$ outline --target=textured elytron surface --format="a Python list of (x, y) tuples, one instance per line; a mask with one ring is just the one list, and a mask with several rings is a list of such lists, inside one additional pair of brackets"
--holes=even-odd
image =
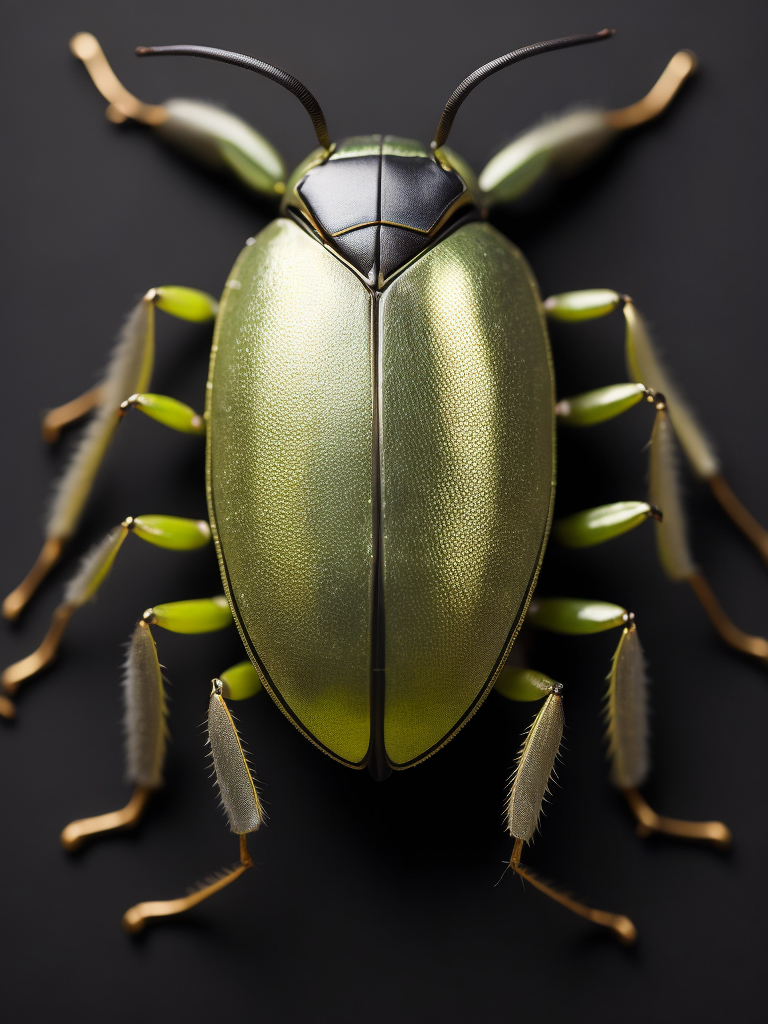
[(507, 816), (508, 830), (513, 837), (527, 841), (532, 837), (537, 827), (542, 805), (562, 739), (564, 720), (561, 697), (550, 693), (535, 719), (525, 741), (518, 763), (507, 805)]
[(388, 756), (395, 765), (415, 760), (452, 733), (488, 687), (531, 590), (545, 543), (554, 477), (553, 397), (549, 350), (535, 283), (520, 253), (489, 224), (475, 223), (462, 227), (414, 263), (387, 288), (380, 303), (382, 406), (382, 506), (386, 640), (385, 742)]
[(345, 761), (360, 762), (368, 750), (372, 547), (371, 486), (372, 470), (371, 296), (356, 276), (291, 221), (280, 219), (268, 226), (238, 260), (220, 315), (212, 365), (209, 444), (209, 491), (213, 524), (238, 620), (276, 698), (316, 740)]
[(609, 751), (612, 762), (611, 775), (613, 783), (620, 788), (637, 788), (645, 782), (650, 768), (648, 733), (648, 682), (643, 650), (636, 629), (624, 631), (620, 645), (615, 656), (609, 681), (608, 708), (608, 721)]
[(126, 771), (127, 781), (137, 786), (156, 788), (162, 784), (162, 771), (166, 745), (166, 704), (162, 674), (153, 637), (149, 628), (141, 621), (135, 628), (128, 649), (123, 679), (125, 715)]
[(222, 697), (215, 693), (210, 697), (208, 713), (208, 731), (216, 778), (231, 830), (238, 834), (246, 834), (258, 828), (261, 823), (261, 809), (253, 780), (240, 743), (236, 728)]

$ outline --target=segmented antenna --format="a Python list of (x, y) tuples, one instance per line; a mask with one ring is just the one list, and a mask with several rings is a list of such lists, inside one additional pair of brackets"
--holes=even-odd
[(281, 69), (253, 57), (216, 48), (196, 45), (168, 45), (151, 47), (136, 47), (137, 56), (162, 55), (196, 56), (229, 64), (253, 71), (279, 84), (297, 97), (307, 111), (312, 121), (320, 146), (327, 150), (331, 144), (325, 117), (319, 104), (313, 95), (298, 79)]
[(431, 149), (437, 149), (443, 146), (447, 140), (457, 113), (461, 105), (474, 88), (487, 78), (506, 67), (541, 53), (608, 39), (616, 33), (614, 29), (603, 29), (599, 33), (575, 35), (528, 45), (515, 50), (490, 62), (476, 70), (455, 89), (448, 100), (441, 116)]

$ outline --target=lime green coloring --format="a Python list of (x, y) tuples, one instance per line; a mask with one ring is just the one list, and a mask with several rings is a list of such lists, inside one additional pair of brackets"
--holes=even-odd
[(624, 501), (601, 506), (574, 514), (557, 522), (554, 527), (554, 534), (558, 541), (566, 546), (574, 548), (590, 547), (604, 542), (626, 533), (646, 521), (654, 513), (652, 508), (647, 502), (631, 501)]
[(175, 317), (192, 322), (206, 322), (212, 320), (216, 315), (218, 307), (218, 301), (207, 293), (199, 290), (180, 286), (162, 286), (155, 289), (154, 303), (158, 308)]
[(573, 635), (586, 635), (600, 632), (624, 625), (629, 619), (629, 613), (620, 606), (606, 602), (564, 598), (534, 599), (529, 608), (528, 621), (534, 625), (552, 632)]
[(205, 436), (205, 424), (202, 416), (189, 406), (173, 398), (157, 394), (146, 393), (132, 396), (127, 403), (152, 419), (178, 432), (200, 436)]
[(235, 700), (242, 700), (252, 697), (262, 689), (262, 684), (257, 672), (250, 661), (242, 661), (223, 672), (220, 677), (224, 685), (223, 696), (228, 699)]
[(608, 289), (590, 289), (557, 294), (545, 299), (544, 307), (548, 316), (556, 320), (570, 322), (595, 319), (606, 315), (617, 309), (622, 301), (622, 297), (615, 291)]
[(131, 522), (131, 528), (138, 537), (156, 546), (173, 550), (192, 550), (206, 545), (211, 540), (211, 532), (207, 521), (160, 515), (147, 515), (134, 518)]
[(264, 195), (274, 196), (282, 191), (281, 184), (285, 179), (285, 167), (279, 153), (263, 136), (240, 118), (227, 111), (205, 102), (178, 98), (169, 100), (164, 105), (169, 118), (155, 129), (159, 135), (183, 150), (196, 156), (212, 167), (228, 168), (249, 187)]
[(144, 612), (144, 619), (152, 625), (156, 625), (173, 632), (187, 634), (206, 633), (218, 631), (227, 627), (232, 623), (232, 615), (226, 598), (223, 595), (208, 599), (195, 599), (157, 605)]
[(283, 188), (280, 182), (273, 181), (256, 162), (252, 159), (250, 155), (228, 141), (220, 141), (219, 148), (222, 158), (235, 175), (251, 188), (258, 192), (277, 195), (282, 194)]
[(495, 686), (495, 691), (510, 700), (520, 702), (529, 702), (539, 700), (558, 690), (559, 684), (545, 675), (534, 670), (511, 667), (505, 667), (500, 673)]
[(611, 419), (623, 413), (640, 402), (646, 394), (645, 385), (638, 383), (623, 383), (609, 386), (593, 390), (559, 401), (556, 407), (559, 422), (572, 426), (591, 426)]

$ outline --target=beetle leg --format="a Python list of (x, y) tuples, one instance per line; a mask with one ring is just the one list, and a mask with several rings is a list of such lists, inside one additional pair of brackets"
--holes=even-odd
[(542, 804), (549, 791), (549, 783), (558, 754), (563, 732), (562, 686), (540, 673), (528, 669), (504, 668), (495, 689), (510, 700), (521, 701), (545, 700), (526, 734), (512, 779), (505, 809), (507, 828), (515, 843), (510, 862), (511, 869), (546, 895), (575, 913), (595, 923), (610, 928), (623, 942), (632, 943), (636, 936), (635, 926), (628, 917), (593, 909), (559, 892), (539, 879), (520, 862), (523, 844), (531, 840), (538, 827)]
[(178, 432), (200, 436), (205, 435), (205, 425), (203, 417), (186, 404), (167, 396), (146, 393), (132, 395), (121, 404), (120, 409), (121, 416), (131, 409), (137, 409), (150, 418)]
[(172, 99), (161, 105), (143, 103), (125, 89), (114, 74), (96, 38), (91, 33), (77, 33), (70, 42), (70, 50), (85, 66), (95, 86), (109, 103), (106, 113), (109, 120), (117, 124), (131, 119), (151, 127), (158, 136), (204, 164), (233, 174), (248, 187), (263, 195), (274, 199), (285, 192), (286, 169), (281, 156), (269, 142), (240, 118), (209, 103), (183, 99)]
[(118, 553), (129, 532), (156, 546), (174, 550), (192, 550), (208, 543), (211, 537), (210, 527), (206, 521), (159, 515), (147, 515), (138, 517), (128, 517), (112, 531), (85, 556), (78, 571), (66, 587), (63, 601), (54, 611), (49, 629), (40, 645), (33, 653), (5, 669), (0, 681), (7, 694), (15, 694), (22, 682), (34, 675), (50, 663), (56, 654), (67, 626), (74, 613), (95, 595), (109, 574)]
[(688, 545), (686, 520), (677, 475), (675, 438), (665, 398), (657, 393), (657, 413), (650, 445), (650, 500), (663, 503), (665, 518), (656, 525), (657, 549), (661, 563), (667, 575), (674, 581), (685, 581), (690, 585), (720, 637), (732, 648), (768, 663), (768, 640), (763, 637), (747, 634), (735, 625), (721, 606), (707, 580), (694, 561)]
[[(153, 791), (162, 785), (162, 773), (167, 737), (167, 710), (163, 675), (151, 627), (155, 625), (178, 633), (203, 633), (217, 631), (231, 624), (232, 618), (228, 603), (223, 596), (213, 598), (183, 601), (153, 607), (147, 610), (135, 628), (129, 643), (123, 679), (126, 768), (126, 780), (135, 787), (127, 805), (119, 810), (71, 822), (61, 832), (61, 845), (71, 853), (92, 836), (133, 827), (138, 823)], [(236, 700), (255, 694), (258, 688), (243, 665), (238, 664), (224, 674), (232, 678), (228, 688), (237, 691)]]
[[(622, 632), (609, 672), (606, 714), (611, 783), (622, 793), (638, 823), (638, 835), (645, 837), (654, 832), (710, 843), (719, 848), (726, 848), (731, 842), (731, 831), (720, 821), (695, 822), (662, 817), (649, 806), (638, 791), (650, 773), (648, 681), (645, 660), (633, 613), (611, 603), (564, 598), (535, 598), (529, 607), (528, 620), (533, 626), (557, 633), (571, 635), (587, 635), (622, 626)], [(514, 700), (537, 699), (523, 694), (534, 690), (518, 677), (520, 670), (504, 667), (495, 688), (503, 695)]]
[(253, 864), (247, 846), (246, 836), (260, 827), (265, 818), (252, 772), (235, 724), (224, 699), (225, 683), (220, 679), (213, 679), (208, 711), (208, 731), (215, 776), (221, 799), (232, 832), (240, 837), (240, 863), (185, 898), (140, 903), (130, 908), (123, 916), (122, 925), (129, 933), (136, 933), (144, 927), (148, 919), (179, 914), (202, 902), (236, 880)]
[(574, 913), (598, 925), (609, 928), (620, 941), (628, 945), (634, 944), (637, 936), (637, 929), (631, 919), (625, 915), (616, 914), (590, 907), (576, 900), (546, 883), (520, 862), (523, 844), (522, 839), (516, 839), (509, 865), (515, 873), (545, 895)]
[(514, 200), (527, 193), (548, 170), (562, 176), (573, 172), (611, 145), (623, 131), (643, 124), (661, 114), (671, 102), (686, 79), (696, 69), (696, 58), (690, 51), (682, 50), (675, 54), (650, 92), (637, 103), (619, 110), (581, 109), (545, 120), (522, 134), (498, 153), (485, 167), (479, 177), (480, 188), (488, 204), (493, 205)]
[(662, 520), (662, 513), (657, 507), (646, 502), (624, 501), (594, 508), (573, 514), (556, 522), (553, 528), (554, 535), (560, 543), (568, 547), (577, 548), (588, 547), (600, 544), (623, 534), (635, 528), (651, 518), (658, 520)]
[[(679, 442), (693, 470), (708, 483), (717, 500), (768, 564), (768, 533), (751, 515), (733, 493), (721, 474), (719, 461), (707, 437), (656, 354), (646, 325), (629, 297), (607, 288), (554, 294), (545, 300), (544, 308), (549, 318), (567, 322), (595, 319), (622, 307), (626, 328), (626, 358), (628, 370), (638, 387), (637, 398), (630, 393), (631, 385), (619, 385), (567, 399), (558, 404), (558, 412), (565, 422), (586, 425), (604, 420), (603, 409), (617, 414), (646, 395), (656, 408), (656, 419), (651, 440), (650, 503), (662, 513), (657, 518), (657, 545), (662, 566), (672, 581), (688, 581), (721, 639), (736, 649), (768, 664), (768, 639), (745, 633), (732, 622), (715, 596), (708, 582), (694, 562), (688, 543), (686, 522), (677, 479), (675, 436)], [(573, 546), (586, 546), (590, 535), (596, 544), (603, 538), (572, 516), (573, 536), (581, 541)]]
[[(628, 371), (633, 380), (644, 385), (649, 391), (663, 395), (678, 440), (694, 472), (708, 484), (715, 498), (768, 564), (768, 531), (756, 521), (735, 495), (722, 475), (720, 463), (704, 431), (678, 390), (655, 351), (647, 326), (629, 297), (608, 289), (593, 289), (550, 296), (544, 303), (545, 312), (552, 319), (569, 322), (599, 318), (622, 306), (626, 328), (626, 358)], [(599, 405), (599, 391), (575, 398), (574, 403), (586, 400), (586, 404), (592, 408)], [(568, 416), (560, 414), (563, 421), (568, 422)], [(575, 422), (577, 422), (581, 410), (577, 409)], [(584, 415), (595, 415), (588, 409)], [(590, 402), (589, 396), (598, 396)]]
[[(92, 406), (97, 412), (88, 426), (68, 468), (59, 482), (48, 519), (44, 545), (33, 568), (20, 585), (5, 598), (1, 610), (7, 619), (16, 619), (51, 568), (58, 562), (65, 545), (75, 532), (99, 469), (123, 412), (121, 403), (146, 391), (150, 381), (154, 359), (154, 306), (182, 319), (201, 322), (213, 319), (217, 309), (216, 299), (198, 290), (173, 286), (152, 288), (133, 310), (123, 327), (102, 382), (94, 390), (55, 411), (54, 424), (60, 425), (84, 413), (89, 402), (98, 397)], [(81, 411), (72, 416), (72, 408), (79, 405)]]
[(86, 415), (99, 406), (101, 399), (101, 387), (97, 385), (74, 399), (47, 412), (42, 421), (41, 429), (43, 440), (49, 443), (54, 443), (59, 439), (62, 429)]
[(583, 427), (595, 425), (617, 417), (636, 405), (644, 398), (653, 402), (653, 393), (641, 383), (621, 383), (593, 390), (574, 396), (562, 399), (556, 403), (555, 408), (558, 423), (568, 426)]

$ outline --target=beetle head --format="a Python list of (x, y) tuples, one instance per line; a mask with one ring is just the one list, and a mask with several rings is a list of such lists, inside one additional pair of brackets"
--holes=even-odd
[(380, 286), (396, 272), (430, 246), (456, 221), (480, 215), (471, 191), (460, 174), (446, 162), (439, 162), (421, 143), (392, 136), (373, 135), (349, 138), (334, 147), (330, 157), (318, 152), (302, 164), (288, 182), (282, 209), (315, 232), (373, 286)]

